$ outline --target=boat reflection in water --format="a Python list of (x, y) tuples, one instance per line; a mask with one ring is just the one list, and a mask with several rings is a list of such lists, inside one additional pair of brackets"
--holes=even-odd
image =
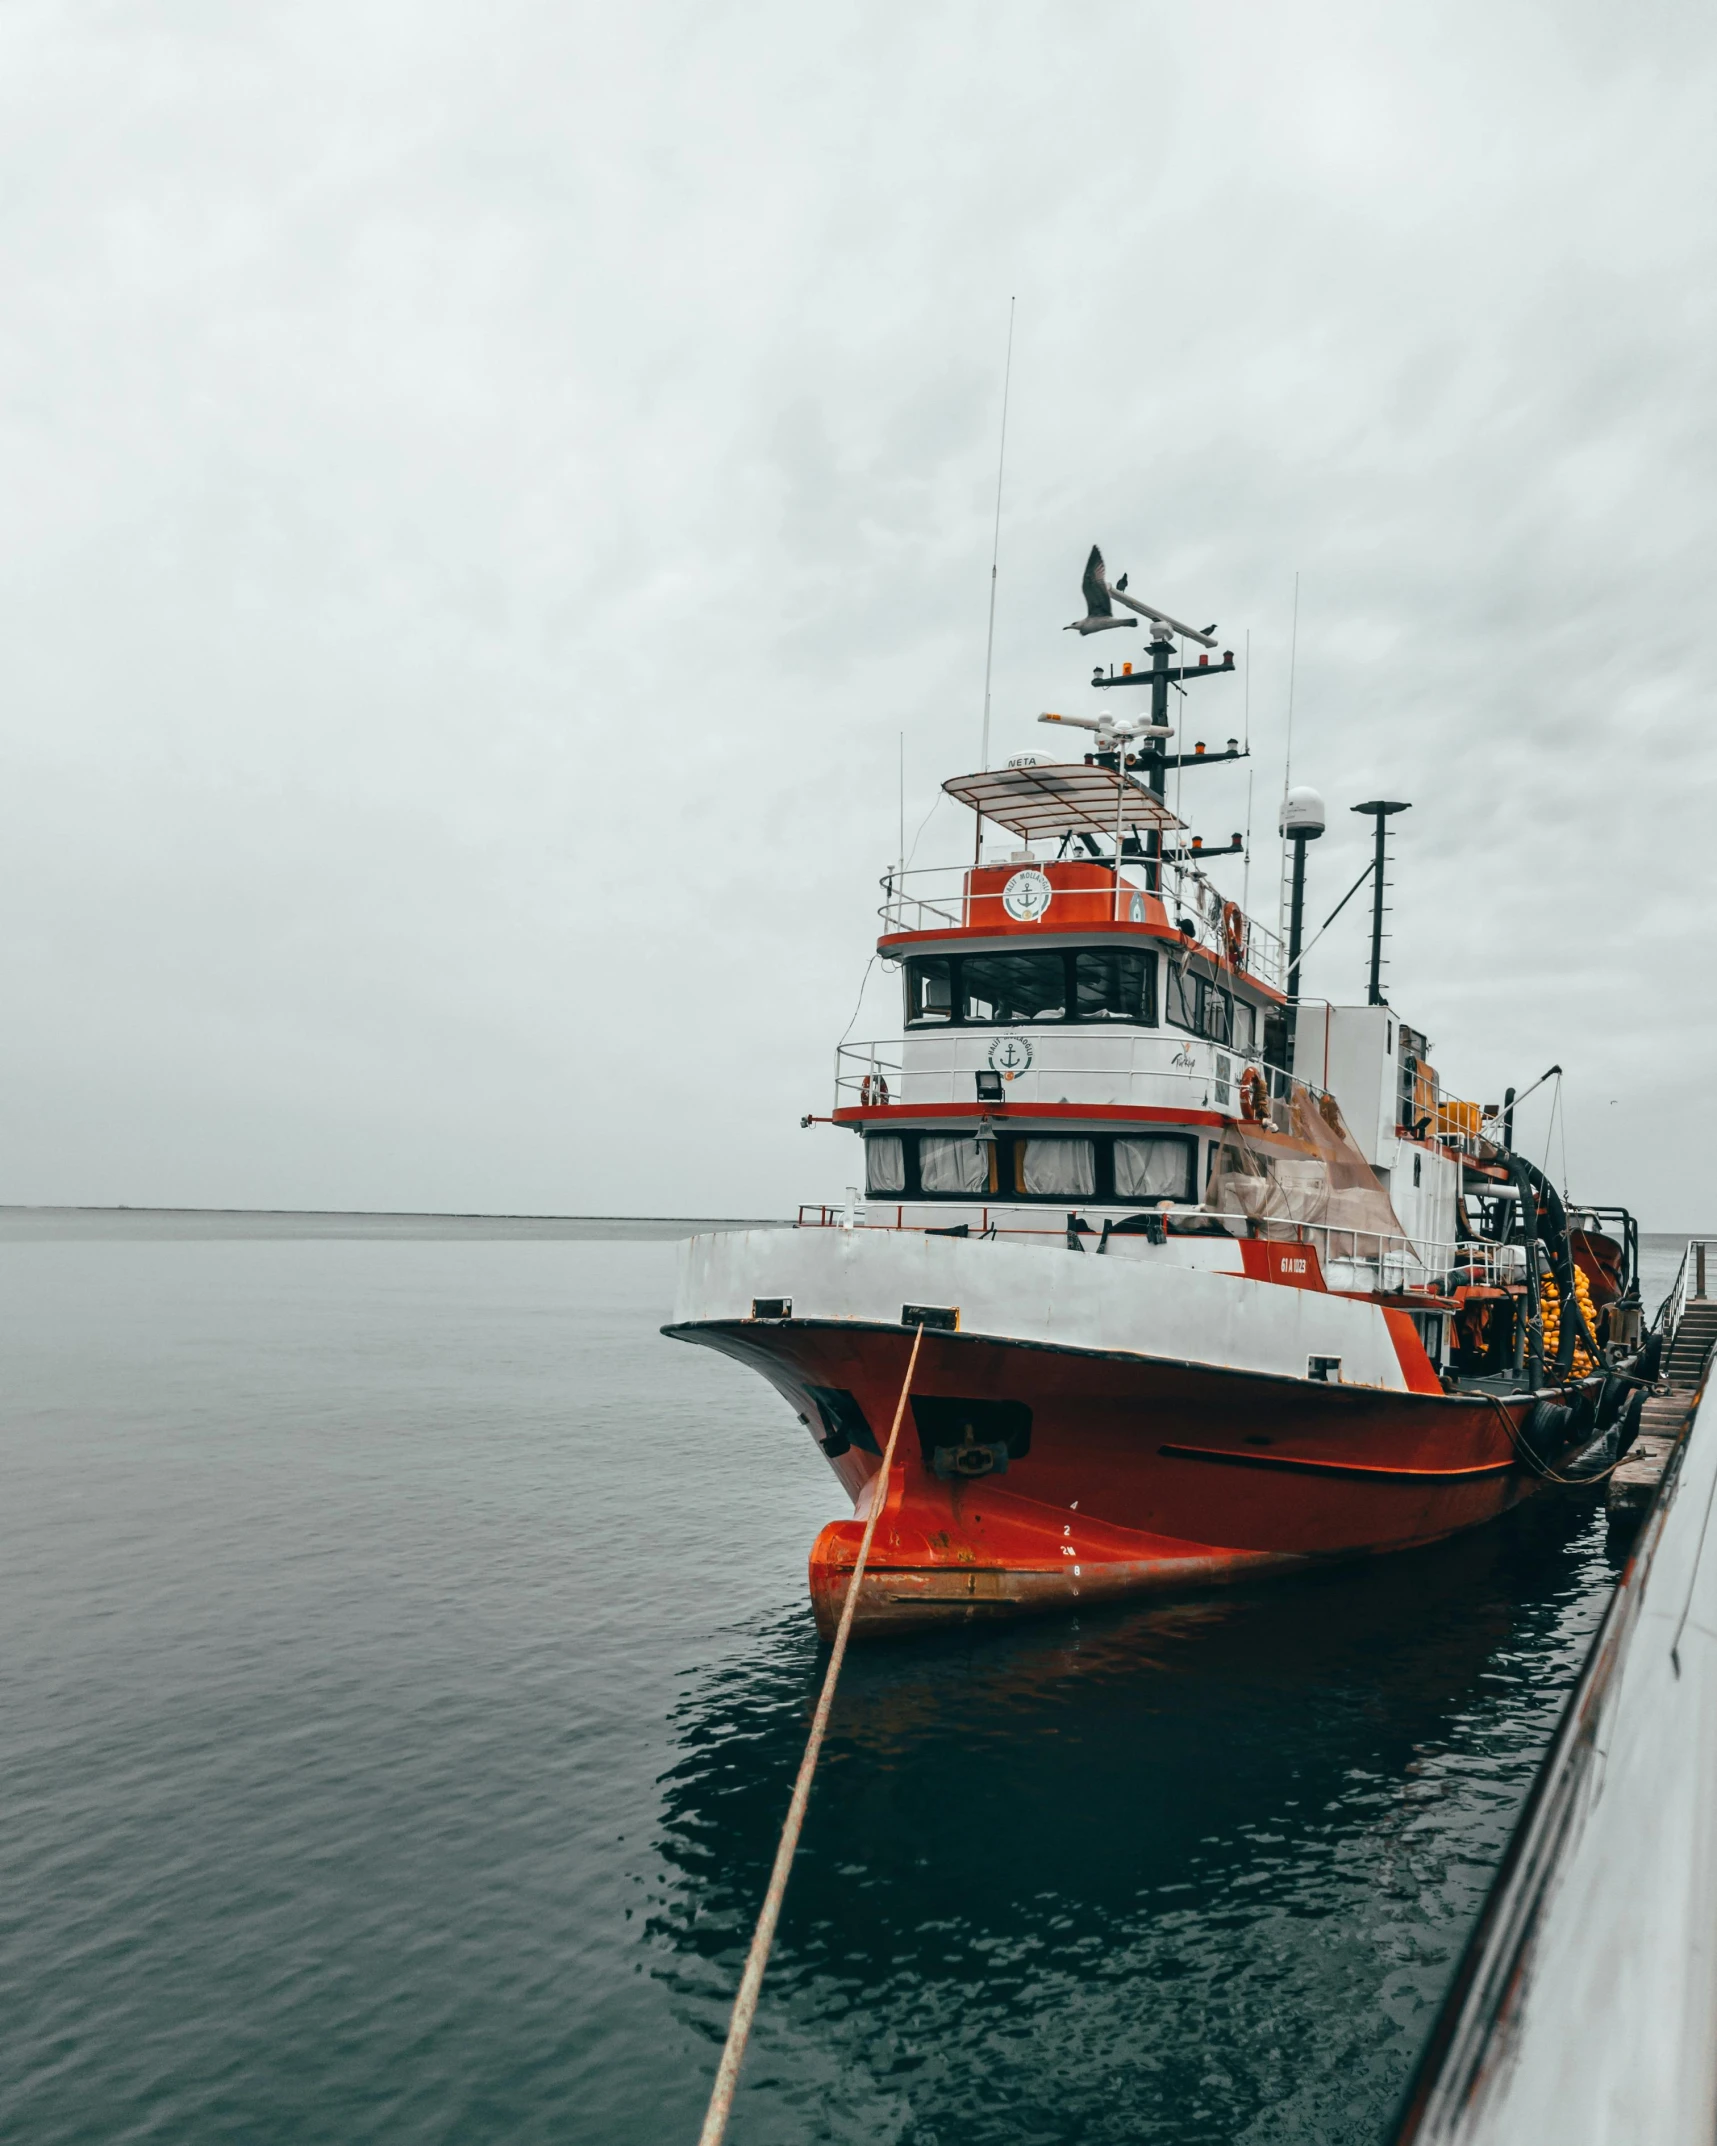
[[(1373, 2140), (1390, 2117), (1613, 1578), (1601, 1512), (1584, 1500), (1536, 1501), (1496, 1525), (1423, 1552), (1177, 1605), (1120, 1607), (1070, 1622), (919, 1639), (849, 1657), (766, 1987), (736, 2124), (747, 2140)], [(712, 2070), (741, 1953), (765, 1885), (821, 1664), (811, 1634), (797, 1614), (744, 1641), (679, 1711), (650, 1935), (688, 2014), (709, 2033)]]

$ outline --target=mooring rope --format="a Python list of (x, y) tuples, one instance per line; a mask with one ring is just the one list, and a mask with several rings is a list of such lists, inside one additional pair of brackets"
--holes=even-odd
[(1534, 1453), (1516, 1428), (1506, 1408), (1497, 1396), (1487, 1393), (1485, 1397), (1497, 1414), (1516, 1456), (1544, 1481), (1568, 1487), (1587, 1487), (1607, 1481), (1620, 1465), (1623, 1455), (1602, 1470), (1587, 1477), (1575, 1478), (1563, 1475)]
[(856, 1558), (832, 1652), (733, 2009), (728, 2033), (697, 2146), (719, 2146), (725, 2133), (790, 1870), (804, 1820), (812, 1780), (832, 1708), (832, 1702), (849, 1637), (868, 1555), (884, 1502), (890, 1470), (924, 1330), (920, 1324), (915, 1335), (888, 1440), (873, 1485), (870, 1508)]

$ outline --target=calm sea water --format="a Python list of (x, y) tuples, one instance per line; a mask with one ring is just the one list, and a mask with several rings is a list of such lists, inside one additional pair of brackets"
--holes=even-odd
[[(671, 1295), (672, 1245), (621, 1224), (580, 1236), (539, 1226), (0, 1214), (4, 1497), (0, 1501), (0, 2133), (29, 2141), (691, 2141), (822, 1666), (803, 1594), (808, 1543), (840, 1504), (825, 1466), (781, 1402), (736, 1366), (657, 1337)], [(1238, 1596), (876, 1648), (850, 1657), (735, 2117), (735, 2142), (1373, 2141), (1393, 2108), (1614, 1574), (1601, 1513), (1588, 1495), (1550, 1502), (1438, 1550)]]

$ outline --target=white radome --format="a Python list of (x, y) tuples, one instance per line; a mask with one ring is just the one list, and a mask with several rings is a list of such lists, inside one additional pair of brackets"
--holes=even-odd
[(1290, 788), (1284, 796), (1279, 821), (1279, 831), (1286, 836), (1300, 835), (1310, 839), (1321, 835), (1325, 830), (1327, 819), (1325, 801), (1319, 792), (1306, 784)]

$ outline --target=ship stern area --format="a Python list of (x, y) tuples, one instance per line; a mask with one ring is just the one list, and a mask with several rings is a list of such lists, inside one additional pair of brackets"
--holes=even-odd
[(919, 1324), (924, 1335), (853, 1625), (875, 1634), (1229, 1582), (1275, 1569), (1425, 1544), (1493, 1517), (1531, 1491), (1535, 1478), (1517, 1464), (1509, 1414), (1487, 1398), (1445, 1394), (1406, 1311), (1323, 1289), (1312, 1258), (1312, 1284), (907, 1231), (803, 1227), (706, 1234), (683, 1245), (672, 1337), (714, 1348), (756, 1369), (787, 1399), (854, 1502), (853, 1518), (825, 1525), (810, 1552), (810, 1590), (820, 1633), (834, 1635)]

